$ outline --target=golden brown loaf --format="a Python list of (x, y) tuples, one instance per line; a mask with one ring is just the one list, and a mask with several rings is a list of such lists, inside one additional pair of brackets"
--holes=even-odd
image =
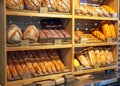
[(102, 65), (105, 66), (107, 61), (106, 57), (105, 52), (102, 47), (101, 49), (100, 47), (100, 53)]
[(86, 68), (90, 68), (90, 64), (89, 63), (84, 55), (80, 53), (76, 54), (76, 56), (82, 65)]
[(111, 38), (111, 31), (108, 24), (104, 24), (103, 26), (102, 24), (102, 30), (106, 38)]
[(101, 66), (102, 63), (100, 53), (99, 49), (96, 49), (95, 51), (96, 63), (98, 66)]
[(96, 64), (96, 60), (95, 53), (93, 49), (94, 48), (90, 48), (89, 50), (88, 48), (88, 52), (91, 63), (92, 66), (95, 66)]
[(17, 25), (13, 24), (11, 25), (10, 26), (7, 31), (7, 41), (11, 43), (12, 42), (20, 42), (22, 39), (22, 34), (21, 30)]
[(38, 39), (39, 33), (37, 29), (34, 25), (31, 25), (27, 27), (23, 34), (23, 38), (26, 40), (30, 40), (30, 42), (36, 42)]
[(98, 29), (92, 28), (91, 30), (92, 34), (98, 38), (99, 39), (104, 41), (106, 39), (104, 34), (100, 31)]
[(27, 9), (32, 10), (39, 10), (42, 4), (43, 0), (25, 0), (25, 2)]
[(11, 57), (10, 59), (8, 55), (8, 59), (7, 63), (9, 66), (9, 68), (11, 72), (14, 79), (20, 79), (20, 78), (14, 65), (13, 64), (12, 59), (11, 61)]
[(114, 59), (113, 58), (112, 52), (111, 52), (110, 48), (105, 48), (105, 53), (107, 61), (107, 64), (109, 64), (113, 63)]
[(23, 77), (24, 72), (22, 68), (14, 54), (14, 52), (11, 52), (11, 54), (9, 54), (10, 58), (11, 58), (14, 65), (20, 77)]
[(113, 24), (110, 24), (109, 27), (111, 35), (111, 39), (112, 38), (116, 39), (116, 35), (115, 28)]
[(6, 7), (10, 9), (24, 9), (24, 0), (5, 0), (6, 2)]

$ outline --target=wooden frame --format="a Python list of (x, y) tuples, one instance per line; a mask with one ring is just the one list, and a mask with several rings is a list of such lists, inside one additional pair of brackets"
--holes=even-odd
[[(0, 20), (1, 18), (0, 27), (0, 41), (1, 39), (0, 46), (0, 56), (1, 54), (0, 61), (0, 70), (3, 70), (0, 73), (0, 85), (5, 86), (21, 85), (29, 83), (34, 81), (45, 80), (49, 78), (53, 79), (56, 78), (61, 77), (63, 75), (71, 73), (75, 75), (89, 73), (100, 71), (102, 71), (110, 69), (115, 69), (117, 70), (118, 68), (117, 63), (118, 65), (117, 59), (118, 61), (118, 41), (113, 43), (92, 43), (88, 45), (89, 44), (75, 44), (74, 41), (74, 36), (75, 22), (76, 18), (77, 20), (81, 19), (88, 20), (104, 20), (113, 21), (115, 22), (116, 32), (118, 35), (118, 18), (114, 18), (100, 17), (96, 17), (84, 16), (76, 15), (74, 9), (74, 0), (71, 0), (71, 9), (72, 9), (70, 13), (50, 13), (43, 14), (36, 11), (20, 10), (22, 11), (16, 10), (10, 10), (6, 9), (6, 7), (5, 0), (0, 0)], [(67, 32), (69, 32), (72, 37), (72, 43), (63, 45), (54, 45), (42, 46), (38, 46), (14, 47), (7, 47), (6, 42), (6, 16), (10, 16), (8, 15), (13, 16), (27, 16), (32, 17), (30, 16), (45, 18), (61, 18), (61, 19), (64, 23), (65, 28)], [(44, 76), (36, 78), (24, 80), (20, 80), (16, 81), (8, 82), (7, 81), (6, 71), (7, 63), (6, 64), (7, 58), (6, 53), (9, 51), (14, 51), (31, 50), (40, 50), (42, 49), (60, 49), (61, 52), (64, 52), (61, 55), (63, 61), (71, 71), (67, 73), (57, 74), (48, 76)], [(90, 70), (78, 71), (74, 71), (74, 66), (73, 62), (74, 58), (74, 54), (75, 48), (77, 48), (89, 46), (109, 46), (113, 47), (113, 52), (116, 57), (116, 65), (114, 66), (99, 68), (92, 69)], [(103, 4), (107, 4), (112, 7), (119, 13), (118, 7), (119, 5), (118, 0), (110, 0), (110, 3), (108, 3), (108, 0)]]

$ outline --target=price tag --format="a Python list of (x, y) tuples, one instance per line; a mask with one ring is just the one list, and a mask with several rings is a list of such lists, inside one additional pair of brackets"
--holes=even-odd
[(23, 75), (23, 79), (27, 79), (31, 78), (31, 74), (29, 73), (24, 73)]
[(54, 44), (58, 44), (56, 45), (61, 44), (62, 44), (62, 39), (55, 39), (54, 42)]
[(113, 42), (112, 39), (113, 38), (107, 38), (107, 42)]
[(36, 82), (36, 86), (55, 86), (55, 81), (42, 81), (40, 82)]
[(79, 71), (83, 70), (83, 67), (82, 66), (78, 66), (77, 65), (76, 70)]
[(48, 13), (48, 7), (40, 7), (40, 13)]
[(93, 67), (98, 68), (99, 68), (99, 65), (97, 64)]
[(22, 40), (21, 42), (21, 46), (29, 46), (29, 40)]

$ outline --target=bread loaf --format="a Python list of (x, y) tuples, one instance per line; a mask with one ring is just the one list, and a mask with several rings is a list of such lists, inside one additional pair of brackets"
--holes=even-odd
[(104, 41), (106, 38), (104, 34), (100, 31), (99, 30), (98, 28), (94, 29), (96, 28), (92, 28), (91, 31), (93, 35), (99, 39)]
[(6, 7), (10, 9), (24, 9), (24, 0), (6, 0)]
[(25, 0), (25, 2), (27, 9), (32, 10), (39, 10), (42, 4), (43, 0)]
[(21, 66), (16, 58), (14, 54), (14, 52), (9, 53), (11, 54), (11, 58), (16, 69), (20, 77), (23, 77), (24, 72)]
[(90, 68), (90, 65), (86, 58), (83, 54), (80, 53), (82, 52), (78, 53), (77, 52), (76, 56), (82, 65), (86, 68)]
[(39, 62), (40, 68), (41, 66), (42, 71), (44, 74), (48, 74), (47, 69), (44, 63), (44, 59), (41, 55), (41, 51), (37, 51), (37, 54), (39, 58), (36, 58), (40, 60)]
[(99, 49), (96, 48), (95, 51), (96, 63), (98, 66), (101, 66), (102, 63), (100, 53)]
[(10, 59), (8, 54), (7, 58), (8, 57), (7, 63), (9, 66), (9, 68), (11, 72), (14, 79), (20, 79), (20, 78), (14, 65), (13, 64), (12, 59), (11, 61), (11, 57)]
[(36, 76), (37, 76), (37, 74), (34, 68), (32, 63), (28, 57), (26, 55), (24, 51), (21, 51), (20, 53), (22, 58), (23, 58), (27, 67), (31, 73), (31, 75)]
[(65, 38), (61, 31), (57, 29), (55, 29), (55, 32), (58, 34), (59, 38)]
[(115, 28), (113, 24), (110, 24), (109, 27), (110, 32), (111, 36), (111, 38), (112, 38), (116, 39), (116, 35)]
[(17, 25), (13, 24), (11, 25), (10, 26), (7, 31), (7, 41), (10, 43), (16, 42), (20, 42), (22, 39), (22, 34), (21, 30)]
[(49, 30), (53, 36), (53, 38), (59, 38), (58, 34), (55, 32), (56, 31), (51, 29)]
[(111, 38), (111, 31), (108, 24), (104, 24), (103, 26), (102, 24), (102, 30), (106, 38)]
[(41, 30), (39, 30), (39, 38), (42, 39), (46, 39), (47, 38), (43, 31)]
[(23, 34), (23, 38), (26, 40), (30, 40), (30, 42), (36, 42), (38, 39), (39, 33), (37, 29), (34, 25), (31, 25), (27, 27)]
[(94, 67), (96, 64), (96, 60), (95, 53), (93, 49), (94, 48), (89, 48), (88, 51), (89, 56), (91, 63), (92, 66)]
[(29, 73), (29, 71), (25, 63), (20, 54), (20, 52), (15, 52), (15, 55), (18, 61), (24, 72), (25, 73)]
[(44, 29), (42, 31), (44, 32), (47, 38), (53, 38), (53, 34), (48, 30)]
[(102, 65), (105, 66), (107, 61), (106, 57), (105, 52), (102, 47), (101, 49), (100, 47), (100, 53)]
[(71, 38), (70, 34), (64, 30), (60, 30), (66, 39), (67, 38)]
[(7, 76), (7, 80), (9, 81), (14, 80), (12, 76), (12, 74), (10, 70), (9, 65), (7, 65), (7, 71), (6, 69), (7, 73), (6, 72)]
[(112, 53), (110, 49), (111, 48), (105, 48), (105, 52), (107, 64), (112, 64), (114, 60), (113, 57)]

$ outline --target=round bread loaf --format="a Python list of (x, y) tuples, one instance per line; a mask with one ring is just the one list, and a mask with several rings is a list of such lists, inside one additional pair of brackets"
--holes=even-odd
[(26, 40), (30, 40), (30, 42), (36, 42), (38, 39), (39, 33), (37, 29), (34, 25), (31, 25), (27, 27), (23, 34), (23, 38)]
[(16, 42), (20, 42), (22, 39), (22, 34), (21, 30), (17, 25), (13, 24), (8, 28), (7, 33), (7, 41), (10, 43)]
[[(6, 7), (10, 9), (24, 9), (24, 1), (22, 0), (6, 0)], [(25, 0), (25, 1), (26, 1), (27, 0)]]

